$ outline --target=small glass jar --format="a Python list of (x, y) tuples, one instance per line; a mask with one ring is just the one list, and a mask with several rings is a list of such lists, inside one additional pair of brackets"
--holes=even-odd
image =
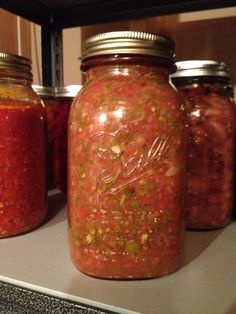
[(54, 140), (55, 126), (54, 119), (56, 108), (55, 92), (55, 88), (53, 87), (37, 85), (32, 86), (35, 92), (39, 95), (43, 102), (45, 106), (47, 115), (47, 169), (47, 184), (48, 190), (49, 190), (55, 187), (54, 181), (53, 168), (53, 150)]
[(0, 149), (1, 153), (0, 164), (0, 237), (7, 237), (20, 234), (32, 230), (41, 224), (45, 217), (47, 212), (46, 197), (46, 171), (45, 152), (46, 130), (46, 116), (45, 109), (40, 99), (31, 87), (32, 80), (31, 67), (31, 60), (22, 57), (0, 52)]
[(174, 41), (164, 36), (139, 32), (124, 31), (100, 34), (86, 40), (82, 60), (82, 69), (86, 75), (86, 82), (73, 103), (69, 119), (69, 174), (68, 178), (69, 238), (72, 259), (76, 267), (81, 271), (92, 276), (117, 279), (148, 278), (158, 277), (172, 272), (178, 268), (181, 260), (184, 225), (184, 208), (183, 201), (185, 165), (185, 127), (180, 98), (169, 82), (169, 74), (175, 70), (173, 57), (174, 51)]
[(63, 193), (67, 193), (67, 160), (68, 148), (67, 150), (68, 143), (67, 139), (68, 135), (68, 121), (69, 113), (72, 102), (79, 91), (81, 87), (80, 85), (70, 85), (62, 87), (55, 87), (55, 100), (56, 105), (53, 118), (54, 122), (54, 132), (53, 157), (53, 174), (55, 186)]
[(187, 212), (186, 223), (188, 228), (193, 229), (209, 229), (220, 228), (226, 225), (229, 221), (232, 212), (233, 202), (234, 153), (235, 145), (235, 104), (233, 103), (232, 90), (228, 66), (224, 63), (220, 62), (205, 60), (192, 60), (188, 61), (177, 62), (177, 72), (172, 75), (172, 82), (178, 89), (185, 101), (185, 105), (187, 113), (188, 127), (188, 142), (187, 146), (188, 150), (187, 163), (187, 193), (186, 208)]

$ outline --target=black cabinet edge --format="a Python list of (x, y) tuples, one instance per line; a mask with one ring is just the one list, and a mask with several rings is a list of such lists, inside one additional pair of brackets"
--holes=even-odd
[(115, 312), (106, 310), (85, 304), (76, 302), (47, 294), (26, 288), (21, 287), (11, 283), (0, 281), (0, 313), (9, 314), (20, 314), (18, 313), (31, 314), (49, 313), (52, 314), (57, 313), (64, 314), (62, 313), (79, 314), (114, 314), (118, 312)]
[(45, 1), (39, 0), (24, 0), (23, 2), (20, 0), (0, 0), (0, 7), (23, 17), (41, 25), (48, 26), (52, 28), (63, 28), (87, 25), (112, 22), (123, 20), (142, 18), (195, 11), (231, 7), (236, 5), (235, 0), (182, 0), (178, 1), (174, 0), (148, 0), (144, 1), (128, 0), (108, 0), (80, 1), (82, 0), (73, 1), (73, 4), (66, 4), (66, 1), (62, 1), (58, 4), (58, 0), (50, 1), (50, 6), (45, 6)]

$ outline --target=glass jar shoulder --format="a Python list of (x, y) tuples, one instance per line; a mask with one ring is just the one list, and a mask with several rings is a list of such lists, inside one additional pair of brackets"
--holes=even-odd
[(155, 112), (156, 110), (175, 114), (180, 111), (182, 103), (175, 89), (168, 83), (168, 76), (157, 71), (151, 70), (147, 67), (141, 67), (137, 66), (137, 68), (114, 68), (109, 70), (109, 72), (105, 71), (103, 75), (100, 73), (96, 76), (91, 76), (87, 81), (73, 103), (72, 110), (73, 113), (74, 108), (80, 107), (76, 112), (85, 110), (83, 109), (86, 105), (86, 113), (89, 110), (95, 111), (106, 110), (115, 110), (121, 107), (129, 111), (133, 109), (136, 111), (145, 111), (145, 108), (151, 113)]
[(6, 102), (10, 103), (19, 104), (30, 106), (28, 105), (35, 105), (42, 104), (42, 102), (39, 96), (37, 95), (29, 84), (6, 84), (0, 83), (0, 102), (2, 106)]
[(216, 84), (197, 84), (195, 85), (178, 86), (178, 90), (185, 101), (185, 105), (187, 112), (191, 112), (197, 110), (198, 110), (198, 116), (201, 112), (201, 116), (206, 116), (210, 115), (219, 116), (228, 116), (230, 120), (235, 119), (236, 108), (232, 98), (226, 88), (220, 87)]

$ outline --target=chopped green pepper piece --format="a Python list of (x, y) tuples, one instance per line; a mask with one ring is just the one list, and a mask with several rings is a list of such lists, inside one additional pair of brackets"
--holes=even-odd
[(130, 241), (125, 244), (125, 248), (124, 249), (126, 253), (128, 253), (137, 254), (139, 250), (139, 245), (136, 241), (132, 240), (133, 241)]
[(134, 199), (132, 199), (131, 202), (131, 207), (134, 208), (139, 208), (141, 206), (138, 200)]

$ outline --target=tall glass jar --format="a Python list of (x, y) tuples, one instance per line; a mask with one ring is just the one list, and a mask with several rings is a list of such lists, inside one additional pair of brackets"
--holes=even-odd
[(185, 130), (183, 113), (179, 97), (168, 81), (169, 75), (175, 68), (173, 59), (174, 45), (172, 40), (164, 36), (139, 32), (124, 31), (100, 34), (86, 40), (82, 60), (82, 69), (86, 75), (85, 85), (73, 103), (69, 119), (69, 235), (72, 260), (77, 268), (87, 274), (98, 277), (111, 278), (149, 278), (161, 276), (178, 269), (181, 259), (184, 227), (183, 212), (183, 199), (185, 164)]
[(172, 75), (172, 80), (185, 100), (185, 104), (188, 117), (188, 142), (187, 146), (188, 150), (187, 163), (187, 197), (186, 204), (187, 214), (186, 223), (188, 228), (197, 229), (211, 229), (223, 227), (228, 223), (232, 212), (233, 201), (234, 154), (235, 144), (235, 107), (232, 96), (232, 89), (230, 81), (229, 68), (225, 63), (206, 60), (191, 60), (189, 61), (177, 62), (177, 72)]
[(16, 235), (34, 229), (42, 222), (45, 217), (47, 212), (46, 199), (45, 152), (45, 109), (42, 104), (40, 99), (31, 87), (32, 77), (30, 60), (19, 56), (4, 53), (0, 53), (0, 156), (0, 237), (6, 237)]

